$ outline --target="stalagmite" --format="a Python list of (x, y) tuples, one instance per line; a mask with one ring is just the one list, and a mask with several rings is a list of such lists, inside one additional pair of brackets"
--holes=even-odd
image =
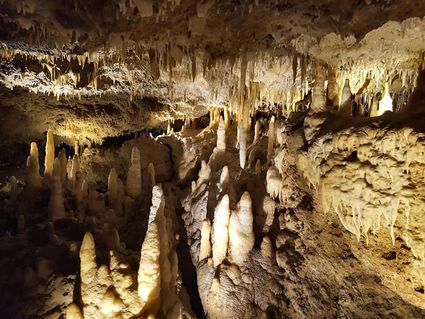
[(72, 187), (76, 179), (76, 175), (79, 170), (79, 159), (78, 155), (74, 155), (74, 156), (71, 163), (71, 168), (69, 174), (69, 180), (71, 181), (72, 185)]
[(198, 179), (196, 185), (199, 186), (210, 179), (211, 172), (211, 168), (203, 159), (201, 162), (201, 167), (198, 173)]
[(321, 112), (326, 111), (326, 99), (324, 83), (325, 79), (324, 70), (322, 65), (321, 64), (317, 64), (316, 66), (316, 70), (315, 85), (313, 89), (311, 108), (313, 112)]
[(211, 223), (209, 219), (205, 219), (202, 224), (201, 235), (201, 240), (199, 256), (198, 261), (200, 261), (206, 258), (209, 258), (211, 254), (211, 244), (210, 239), (211, 227)]
[(381, 100), (379, 103), (378, 115), (381, 115), (388, 111), (392, 112), (393, 110), (392, 100), (390, 95), (389, 92), (388, 83), (385, 83), (384, 92)]
[(51, 178), (50, 189), (49, 208), (48, 206), (50, 220), (54, 221), (60, 219), (62, 219), (66, 217), (64, 205), (63, 194), (61, 179), (61, 164), (58, 158), (55, 158), (54, 165), (53, 174)]
[(164, 203), (162, 197), (157, 199), (155, 187), (154, 186), (152, 204), (149, 216), (149, 222), (146, 234), (141, 250), (141, 255), (138, 273), (138, 292), (139, 296), (145, 304), (149, 303), (149, 306), (159, 302), (161, 282), (160, 259), (160, 236), (156, 216), (159, 211), (164, 209)]
[(236, 210), (232, 212), (229, 223), (229, 248), (231, 261), (239, 266), (243, 265), (254, 245), (253, 219), (252, 204), (251, 198), (248, 192), (245, 192), (241, 197)]
[(222, 263), (226, 256), (227, 252), (229, 237), (229, 226), (230, 208), (229, 197), (226, 193), (223, 197), (215, 209), (211, 236), (213, 265), (216, 267)]
[(84, 318), (82, 313), (78, 306), (76, 304), (72, 303), (66, 308), (65, 319), (82, 319)]
[(62, 148), (58, 155), (59, 161), (60, 159), (61, 169), (61, 179), (62, 185), (65, 185), (67, 174), (67, 163), (66, 150), (63, 148)]
[(142, 187), (141, 165), (140, 160), (140, 152), (137, 147), (133, 147), (131, 154), (131, 165), (128, 171), (127, 178), (127, 194), (134, 199), (141, 195)]
[(226, 192), (228, 188), (230, 180), (230, 178), (228, 166), (224, 166), (220, 175), (220, 178), (218, 186), (220, 192)]
[(254, 143), (258, 140), (260, 136), (260, 132), (261, 124), (259, 120), (257, 120), (255, 124), (254, 133)]
[(275, 119), (273, 115), (269, 123), (268, 135), (268, 139), (267, 158), (267, 164), (270, 164), (273, 156), (273, 154), (275, 139), (276, 132), (275, 131)]
[(343, 115), (351, 116), (352, 114), (352, 106), (351, 108), (352, 102), (352, 95), (350, 87), (349, 81), (350, 80), (346, 79), (344, 87), (343, 86), (341, 101), (339, 109), (340, 113), (345, 114)]
[(87, 232), (84, 236), (81, 246), (80, 251), (80, 265), (81, 289), (81, 297), (84, 304), (88, 303), (90, 299), (90, 295), (87, 295), (86, 286), (92, 282), (96, 275), (97, 269), (96, 259), (95, 244), (94, 239), (91, 233)]
[(220, 119), (217, 131), (217, 144), (216, 149), (219, 151), (225, 151), (226, 149), (226, 132), (224, 120), (221, 116)]
[(118, 177), (115, 168), (112, 168), (110, 171), (108, 178), (108, 201), (110, 205), (114, 204), (116, 202), (118, 195), (118, 180), (117, 182)]
[(33, 187), (40, 187), (41, 185), (41, 178), (39, 172), (40, 169), (39, 164), (39, 157), (37, 143), (31, 142), (30, 154), (27, 158), (26, 169), (26, 181), (28, 186)]
[(246, 157), (247, 141), (246, 142), (247, 136), (246, 131), (243, 125), (239, 124), (238, 126), (239, 138), (239, 152), (240, 166), (242, 169), (245, 168), (246, 161)]
[(45, 159), (45, 166), (44, 175), (52, 175), (53, 171), (53, 167), (55, 158), (55, 144), (54, 140), (53, 131), (50, 129), (48, 129), (47, 134), (47, 138), (45, 152), (46, 152)]
[(332, 108), (338, 106), (338, 102), (339, 91), (337, 82), (336, 77), (336, 72), (331, 67), (328, 72), (328, 78), (327, 93), (327, 97), (331, 104)]
[(79, 139), (75, 140), (74, 145), (74, 155), (80, 156), (79, 150), (80, 146), (79, 145), (79, 140), (77, 140)]
[(156, 183), (155, 173), (155, 169), (153, 164), (151, 163), (149, 163), (148, 168), (148, 189), (151, 190)]

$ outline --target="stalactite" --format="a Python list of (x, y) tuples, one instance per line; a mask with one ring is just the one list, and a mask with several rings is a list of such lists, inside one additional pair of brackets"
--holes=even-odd
[(44, 175), (52, 175), (53, 171), (53, 167), (55, 158), (55, 144), (54, 140), (53, 131), (50, 129), (48, 129), (47, 133), (46, 150), (45, 148), (46, 153), (45, 158), (45, 166)]
[(108, 178), (108, 201), (110, 205), (112, 205), (117, 201), (118, 195), (118, 180), (117, 182), (118, 176), (114, 167), (110, 171)]
[(246, 160), (246, 156), (247, 142), (246, 140), (247, 138), (245, 129), (242, 124), (239, 124), (238, 126), (239, 138), (239, 152), (240, 166), (243, 170), (245, 168)]
[(269, 120), (268, 139), (267, 158), (267, 164), (270, 164), (273, 156), (274, 145), (275, 141), (275, 119), (273, 115), (270, 121)]
[(267, 192), (270, 196), (273, 199), (277, 198), (281, 198), (282, 184), (282, 178), (278, 170), (275, 166), (270, 166), (267, 172), (266, 177), (266, 188)]
[(321, 112), (326, 111), (326, 100), (325, 89), (324, 85), (325, 77), (323, 66), (321, 64), (317, 64), (316, 67), (315, 85), (313, 89), (313, 94), (312, 99), (311, 108), (313, 112)]

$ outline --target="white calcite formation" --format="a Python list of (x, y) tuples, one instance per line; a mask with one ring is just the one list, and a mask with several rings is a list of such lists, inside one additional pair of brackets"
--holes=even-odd
[(220, 119), (217, 131), (217, 144), (216, 149), (219, 151), (225, 151), (226, 149), (226, 128), (224, 120), (221, 116)]
[(350, 116), (352, 115), (352, 96), (349, 79), (346, 79), (344, 86), (342, 90), (341, 100), (340, 103), (339, 110), (343, 115)]
[(282, 177), (278, 169), (274, 166), (270, 166), (268, 170), (267, 169), (266, 180), (266, 188), (267, 192), (273, 200), (274, 199), (279, 198), (279, 200), (282, 196)]
[(37, 144), (33, 141), (31, 144), (30, 150), (30, 154), (27, 158), (26, 169), (26, 181), (28, 186), (33, 187), (40, 187), (42, 182), (39, 171), (40, 170), (39, 161), (39, 156)]
[(76, 175), (80, 168), (79, 157), (77, 154), (75, 154), (72, 159), (69, 173), (68, 178), (71, 183), (71, 186), (72, 188), (76, 180)]
[(229, 223), (228, 233), (229, 231), (229, 248), (231, 261), (239, 266), (242, 266), (253, 248), (254, 244), (253, 220), (252, 203), (251, 198), (248, 192), (245, 192), (241, 197), (236, 210), (232, 212)]
[(226, 257), (227, 253), (229, 238), (229, 223), (230, 217), (229, 196), (225, 194), (218, 204), (215, 210), (212, 228), (211, 240), (212, 246), (212, 256), (214, 268), (221, 264)]
[[(86, 233), (81, 246), (80, 253), (81, 297), (83, 305), (81, 311), (82, 317), (86, 319), (127, 318), (139, 317), (143, 313), (145, 317), (186, 318), (190, 317), (180, 300), (182, 290), (177, 267), (177, 256), (174, 250), (174, 236), (168, 234), (173, 232), (170, 216), (165, 207), (165, 198), (161, 186), (154, 186), (152, 193), (152, 205), (150, 210), (148, 228), (141, 249), (138, 272), (133, 271), (129, 265), (124, 261), (125, 257), (118, 253), (117, 249), (121, 250), (117, 231), (112, 229), (108, 247), (116, 249), (110, 250), (109, 265), (97, 266), (96, 259), (96, 249), (94, 239), (91, 233)], [(80, 309), (72, 303), (67, 309), (67, 313), (78, 318)]]
[(209, 219), (205, 219), (202, 224), (201, 235), (201, 239), (199, 257), (198, 256), (199, 260), (200, 261), (206, 258), (209, 258), (211, 254), (211, 243), (210, 239), (211, 231), (211, 223)]
[(260, 121), (257, 120), (255, 124), (254, 133), (254, 143), (259, 139), (260, 135), (261, 124)]
[(319, 112), (326, 111), (326, 103), (325, 80), (325, 76), (324, 72), (325, 72), (324, 68), (319, 62), (316, 66), (316, 70), (315, 83), (313, 90), (312, 101), (311, 108), (313, 112)]
[(48, 129), (47, 134), (47, 138), (45, 152), (45, 164), (44, 175), (52, 175), (53, 171), (53, 167), (55, 158), (55, 145), (53, 131), (50, 129)]
[(126, 186), (127, 194), (134, 199), (141, 195), (142, 189), (142, 178), (141, 171), (140, 152), (137, 147), (133, 147), (131, 154), (131, 165), (128, 171), (127, 178), (127, 184)]
[(239, 154), (240, 166), (242, 169), (245, 168), (246, 161), (247, 141), (247, 133), (245, 128), (244, 128), (242, 124), (238, 125), (239, 146)]
[(197, 187), (198, 186), (208, 181), (209, 181), (211, 173), (211, 167), (203, 160), (201, 163), (201, 167), (198, 173), (198, 179), (196, 183)]

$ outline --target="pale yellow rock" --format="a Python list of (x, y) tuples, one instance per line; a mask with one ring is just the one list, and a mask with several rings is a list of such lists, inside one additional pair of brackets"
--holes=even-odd
[(211, 244), (210, 239), (211, 227), (211, 223), (209, 219), (205, 219), (202, 224), (201, 235), (201, 240), (199, 256), (198, 260), (200, 261), (211, 256)]
[[(80, 251), (80, 270), (81, 282), (87, 285), (95, 278), (97, 270), (96, 258), (95, 245), (94, 239), (91, 233), (87, 232), (84, 236), (81, 246)], [(82, 293), (83, 302), (85, 301), (84, 298), (89, 297), (84, 295), (82, 291)]]
[(45, 152), (46, 152), (45, 159), (45, 166), (44, 175), (52, 175), (55, 156), (55, 144), (54, 140), (53, 131), (50, 129), (48, 129), (47, 134), (47, 138)]
[(77, 305), (73, 303), (72, 303), (66, 308), (65, 319), (84, 319), (83, 315), (81, 311)]
[(215, 210), (211, 236), (212, 252), (213, 265), (216, 267), (222, 263), (226, 256), (228, 247), (229, 237), (229, 228), (230, 208), (229, 197), (227, 194), (222, 197)]
[(216, 149), (219, 151), (225, 151), (226, 149), (226, 129), (224, 120), (221, 116), (219, 122), (219, 123), (217, 131), (217, 142)]
[(229, 223), (229, 243), (230, 257), (231, 261), (239, 266), (243, 265), (254, 245), (253, 219), (252, 204), (251, 198), (248, 192), (244, 192), (237, 206), (236, 210), (232, 212)]
[(272, 199), (281, 198), (282, 186), (282, 178), (278, 170), (275, 166), (271, 166), (267, 171), (266, 180), (266, 188), (267, 192), (270, 196)]

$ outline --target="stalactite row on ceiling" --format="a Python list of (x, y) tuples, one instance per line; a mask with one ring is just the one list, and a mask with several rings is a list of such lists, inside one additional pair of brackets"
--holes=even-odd
[[(10, 89), (17, 86), (26, 87), (34, 93), (52, 94), (58, 98), (63, 97), (99, 96), (109, 93), (128, 93), (129, 100), (149, 94), (153, 83), (164, 83), (157, 88), (163, 94), (170, 104), (190, 101), (193, 96), (200, 95), (203, 104), (208, 106), (227, 105), (231, 112), (252, 115), (259, 106), (267, 105), (271, 107), (280, 105), (286, 115), (293, 111), (297, 111), (297, 103), (305, 99), (314, 85), (316, 61), (306, 55), (283, 55), (273, 51), (265, 53), (248, 53), (223, 59), (215, 59), (205, 51), (168, 44), (153, 48), (137, 47), (123, 51), (106, 51), (90, 53), (75, 54), (70, 50), (55, 50), (51, 52), (18, 47), (3, 43), (0, 52), (3, 62), (1, 82)], [(381, 100), (385, 92), (385, 85), (389, 85), (389, 93), (395, 97), (395, 111), (400, 109), (415, 86), (418, 72), (423, 66), (423, 55), (412, 61), (396, 63), (376, 63), (372, 65), (360, 60), (355, 62), (349, 61), (343, 65), (328, 68), (326, 79), (328, 96), (334, 94), (335, 106), (343, 104), (343, 89), (347, 86), (347, 92), (354, 95), (354, 101), (366, 109), (370, 115), (374, 115), (373, 104)], [(35, 65), (25, 69), (19, 68), (17, 60), (24, 60), (29, 65)], [(14, 65), (12, 70), (5, 68), (8, 64)], [(163, 91), (165, 85), (167, 90)]]

